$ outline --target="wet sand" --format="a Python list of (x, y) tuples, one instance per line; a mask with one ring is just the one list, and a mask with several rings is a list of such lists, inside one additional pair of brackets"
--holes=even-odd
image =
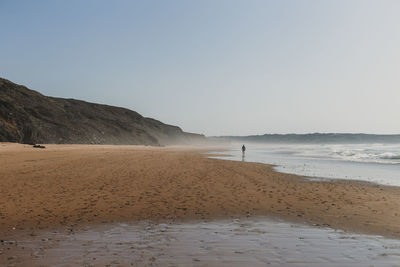
[(386, 239), (378, 236), (351, 234), (326, 228), (287, 223), (262, 216), (249, 218), (228, 220), (197, 221), (174, 223), (157, 223), (146, 221), (131, 223), (123, 223), (101, 224), (72, 231), (38, 232), (37, 236), (31, 236), (14, 244), (9, 242), (4, 246), (12, 248), (15, 255), (8, 263), (25, 266), (294, 266), (298, 267), (327, 266), (399, 266), (400, 256), (400, 241), (392, 239)]
[[(0, 148), (0, 233), (3, 240), (18, 233), (22, 235), (35, 235), (37, 231), (45, 229), (72, 229), (100, 223), (129, 222), (140, 220), (165, 221), (204, 220), (204, 219), (249, 217), (257, 215), (269, 215), (290, 221), (330, 227), (355, 232), (375, 234), (400, 238), (400, 188), (350, 181), (311, 181), (295, 175), (276, 173), (269, 165), (212, 159), (201, 153), (206, 149), (184, 148), (162, 148), (127, 146), (63, 145), (47, 145), (45, 149), (35, 149), (30, 146), (1, 143)], [(0, 261), (6, 261), (9, 254), (6, 250), (0, 250)]]

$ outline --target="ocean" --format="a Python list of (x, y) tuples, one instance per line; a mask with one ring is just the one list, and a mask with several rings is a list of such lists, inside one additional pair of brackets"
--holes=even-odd
[(330, 143), (326, 144), (320, 143), (290, 143), (286, 144), (282, 143), (245, 143), (247, 150), (243, 159), (241, 149), (242, 143), (235, 143), (233, 149), (229, 151), (230, 157), (219, 157), (219, 158), (242, 161), (267, 163), (276, 165), (275, 169), (280, 172), (294, 174), (311, 177), (314, 179), (346, 179), (366, 181), (386, 185), (400, 186), (400, 143), (358, 143), (354, 144), (348, 143)]

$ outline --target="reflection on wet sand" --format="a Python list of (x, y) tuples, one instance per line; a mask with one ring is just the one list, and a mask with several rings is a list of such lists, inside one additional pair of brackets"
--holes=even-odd
[(336, 266), (340, 265), (365, 266), (399, 266), (400, 258), (400, 242), (396, 240), (383, 238), (379, 236), (351, 234), (327, 228), (313, 227), (297, 224), (292, 224), (263, 217), (241, 219), (183, 223), (162, 223), (142, 222), (134, 224), (105, 224), (75, 231), (61, 232), (41, 233), (24, 240), (17, 240), (17, 244), (6, 242), (2, 249), (8, 246), (24, 247), (24, 250), (16, 250), (16, 256), (7, 262), (23, 265), (61, 265), (66, 262), (70, 265), (141, 265), (153, 265), (230, 266), (264, 266), (268, 264), (289, 266)]

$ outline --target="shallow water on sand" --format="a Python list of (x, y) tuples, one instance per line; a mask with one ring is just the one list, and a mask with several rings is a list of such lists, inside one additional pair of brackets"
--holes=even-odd
[(69, 266), (73, 265), (88, 266), (95, 265), (124, 266), (128, 265), (141, 266), (145, 265), (164, 266), (307, 266), (400, 266), (400, 241), (385, 238), (378, 236), (351, 234), (331, 229), (283, 222), (264, 217), (253, 217), (245, 219), (218, 220), (206, 222), (164, 223), (141, 222), (134, 224), (105, 224), (69, 232), (61, 232), (41, 233), (23, 240), (17, 240), (17, 245), (24, 248), (24, 252), (20, 252), (8, 263), (34, 265)]
[(235, 144), (237, 148), (229, 151), (230, 157), (214, 157), (216, 158), (232, 160), (264, 163), (277, 165), (276, 170), (280, 172), (295, 174), (303, 176), (322, 178), (359, 180), (388, 185), (400, 186), (400, 145), (390, 144), (248, 144), (245, 157), (242, 157), (242, 153), (240, 148), (243, 144)]

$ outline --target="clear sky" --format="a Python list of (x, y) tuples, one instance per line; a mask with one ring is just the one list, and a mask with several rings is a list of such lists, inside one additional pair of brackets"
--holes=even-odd
[(126, 107), (149, 117), (180, 126), (183, 130), (211, 135), (242, 135), (272, 133), (342, 132), (400, 133), (400, 1), (363, 0), (307, 1), (200, 0), (196, 1), (151, 0), (141, 1), (60, 0), (36, 1), (0, 0), (0, 76), (48, 95), (77, 99)]

